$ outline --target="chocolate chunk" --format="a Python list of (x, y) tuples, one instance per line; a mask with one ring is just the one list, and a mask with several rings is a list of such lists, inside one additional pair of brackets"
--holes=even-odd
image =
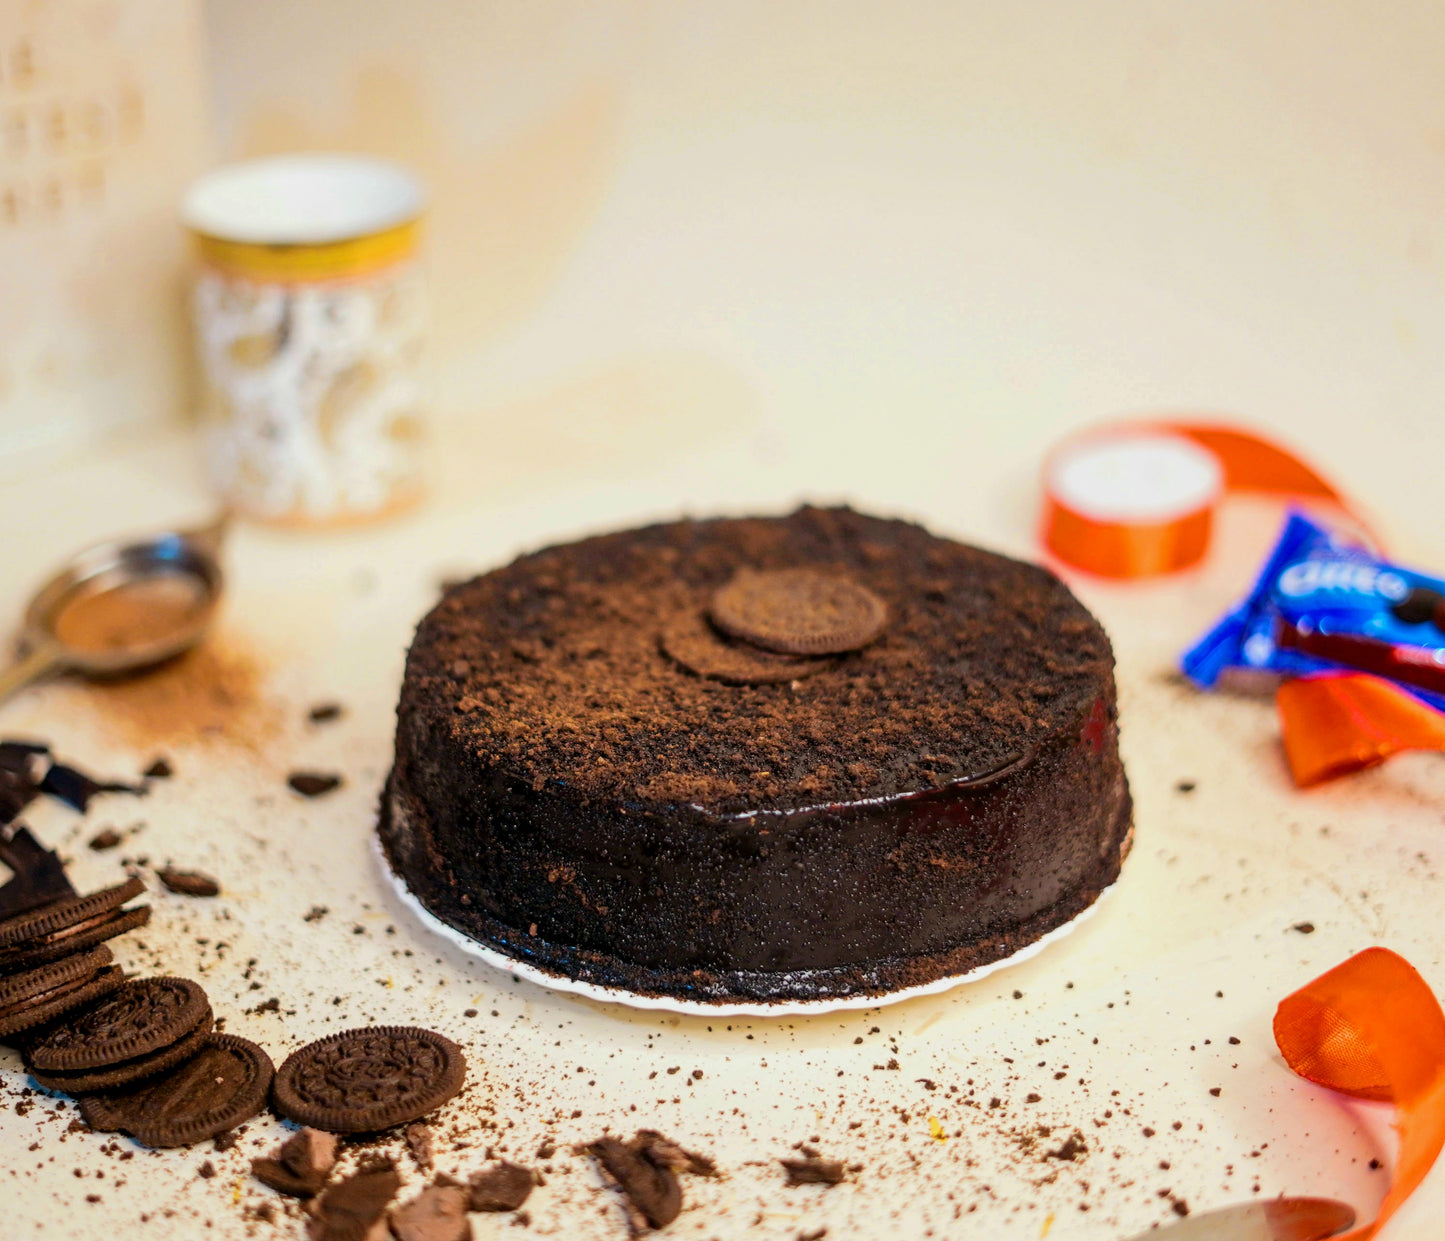
[(0, 1038), (5, 1038), (42, 1025), (72, 1010), (102, 997), (119, 987), (123, 981), (123, 973), (119, 967), (108, 966), (96, 972), (20, 1001), (13, 1003), (0, 1012)]
[(213, 897), (219, 895), (220, 887), (216, 880), (199, 872), (167, 868), (156, 871), (157, 876), (168, 890), (174, 893), (197, 897)]
[(825, 1160), (815, 1155), (811, 1155), (801, 1159), (784, 1159), (780, 1161), (786, 1170), (788, 1186), (794, 1186), (808, 1184), (822, 1184), (830, 1186), (841, 1183), (845, 1178), (844, 1164), (840, 1161)]
[(681, 1212), (682, 1192), (677, 1176), (669, 1167), (656, 1164), (640, 1150), (615, 1138), (605, 1137), (590, 1144), (587, 1149), (622, 1190), (630, 1202), (653, 1229), (660, 1229), (673, 1222)]
[(28, 1049), (28, 1062), (43, 1071), (66, 1072), (101, 1069), (166, 1048), (192, 1031), (211, 1011), (205, 992), (191, 980), (167, 977), (153, 977), (129, 981), (104, 1001), (72, 1019), (59, 1023)]
[(275, 1158), (259, 1157), (251, 1160), (251, 1171), (253, 1176), (265, 1185), (281, 1194), (299, 1198), (308, 1199), (316, 1195), (324, 1184), (298, 1175)]
[(341, 717), (344, 710), (340, 703), (329, 702), (313, 706), (308, 713), (308, 718), (312, 724), (331, 722)]
[(45, 1072), (27, 1063), (32, 1078), (43, 1087), (74, 1095), (117, 1089), (158, 1075), (186, 1061), (199, 1050), (203, 1039), (212, 1032), (214, 1024), (209, 1011), (191, 1031), (172, 1044), (154, 1052), (117, 1063), (101, 1069), (69, 1072)]
[(472, 1236), (471, 1224), (467, 1217), (468, 1199), (467, 1189), (453, 1186), (430, 1186), (406, 1203), (390, 1211), (390, 1225), (395, 1241), (468, 1241)]
[(4, 827), (0, 825), (0, 861), (14, 874), (0, 889), (0, 926), (17, 916), (60, 901), (76, 899), (77, 894), (65, 873), (58, 855), (52, 850), (45, 850), (27, 827), (17, 826), (6, 835)]
[(322, 773), (297, 771), (288, 775), (288, 784), (297, 793), (307, 797), (317, 797), (333, 791), (342, 784), (342, 779), (339, 775)]
[(486, 1212), (514, 1211), (520, 1208), (530, 1195), (536, 1179), (530, 1169), (503, 1161), (491, 1167), (472, 1174), (468, 1181), (469, 1209), (473, 1211)]
[(1058, 1147), (1046, 1151), (1043, 1158), (1069, 1162), (1076, 1162), (1086, 1157), (1088, 1149), (1081, 1133), (1075, 1129)]
[(816, 569), (802, 568), (761, 571), (743, 569), (713, 595), (710, 612), (713, 622), (726, 633), (772, 651), (797, 655), (839, 654), (861, 648), (880, 636), (887, 622), (887, 607), (871, 590), (841, 575)]
[(307, 1127), (292, 1135), (271, 1157), (252, 1160), (252, 1173), (261, 1181), (279, 1192), (297, 1197), (310, 1198), (323, 1188), (336, 1159), (337, 1139), (335, 1135)]
[(111, 1093), (83, 1095), (79, 1100), (82, 1117), (96, 1130), (127, 1132), (148, 1147), (168, 1147), (188, 1145), (229, 1130), (258, 1113), (264, 1106), (274, 1071), (269, 1056), (252, 1042), (230, 1035), (213, 1033), (206, 1036), (194, 1057), (163, 1075)]
[(40, 791), (52, 796), (83, 813), (87, 810), (91, 799), (99, 793), (112, 792), (145, 793), (144, 787), (115, 782), (103, 783), (72, 767), (56, 763), (51, 765), (39, 785)]
[(109, 827), (96, 833), (88, 842), (88, 846), (91, 850), (98, 851), (108, 850), (117, 847), (122, 843), (123, 837), (116, 829)]
[(679, 1172), (710, 1177), (717, 1176), (716, 1166), (711, 1157), (687, 1150), (654, 1130), (639, 1130), (632, 1145), (653, 1162)]
[(687, 671), (701, 677), (735, 685), (773, 684), (806, 678), (834, 666), (835, 660), (783, 655), (733, 640), (717, 633), (700, 614), (687, 610), (670, 619), (659, 634), (658, 643), (663, 653)]
[(400, 1176), (391, 1166), (382, 1166), (374, 1170), (359, 1172), (327, 1189), (316, 1203), (307, 1230), (308, 1241), (386, 1241), (388, 1233), (385, 1210), (400, 1188)]
[(284, 1142), (277, 1153), (279, 1160), (298, 1175), (309, 1177), (319, 1177), (323, 1183), (336, 1162), (338, 1143), (337, 1135), (309, 1127), (305, 1127)]
[(148, 779), (164, 779), (171, 778), (174, 774), (172, 766), (167, 758), (159, 756), (143, 771), (143, 776)]
[(51, 747), (44, 743), (13, 739), (0, 741), (0, 769), (20, 770), (28, 767), (32, 759), (48, 755)]
[(430, 1170), (433, 1165), (433, 1136), (430, 1127), (423, 1123), (409, 1125), (405, 1132), (405, 1141), (419, 1169)]
[(449, 1100), (463, 1085), (466, 1063), (460, 1047), (437, 1033), (412, 1027), (372, 1027), (339, 1032), (309, 1044), (288, 1056), (276, 1077), (273, 1104), (287, 1118), (335, 1133), (371, 1132), (419, 1119)]
[(0, 743), (0, 824), (12, 822), (38, 794), (44, 766), (43, 756), (49, 752), (46, 746), (25, 742), (7, 741)]

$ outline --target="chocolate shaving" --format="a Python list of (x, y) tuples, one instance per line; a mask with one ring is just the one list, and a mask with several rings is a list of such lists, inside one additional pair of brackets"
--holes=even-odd
[(66, 875), (58, 855), (52, 850), (45, 850), (26, 826), (18, 825), (6, 836), (0, 827), (0, 861), (13, 872), (13, 877), (0, 888), (0, 921), (56, 901), (75, 898), (78, 894)]
[(408, 1126), (404, 1135), (407, 1146), (418, 1168), (424, 1171), (429, 1170), (433, 1167), (433, 1136), (430, 1127), (424, 1123), (420, 1122)]
[(87, 810), (91, 799), (97, 794), (109, 792), (123, 792), (141, 795), (147, 791), (143, 786), (135, 786), (118, 782), (99, 782), (79, 770), (64, 764), (53, 763), (39, 784), (40, 791), (48, 794), (83, 813)]
[(787, 1185), (792, 1186), (811, 1184), (837, 1185), (845, 1179), (845, 1167), (841, 1161), (825, 1160), (813, 1154), (802, 1159), (782, 1159), (781, 1162), (787, 1173)]
[(196, 897), (214, 897), (220, 894), (220, 885), (216, 880), (199, 872), (176, 870), (169, 867), (156, 871), (157, 877), (168, 890), (174, 893)]

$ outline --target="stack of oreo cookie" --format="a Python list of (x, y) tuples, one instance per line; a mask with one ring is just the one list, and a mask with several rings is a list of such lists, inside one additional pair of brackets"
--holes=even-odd
[(269, 1055), (250, 1041), (214, 1032), (211, 1006), (202, 988), (190, 980), (166, 977), (125, 980), (103, 941), (148, 922), (149, 906), (124, 907), (145, 889), (137, 877), (125, 883), (87, 896), (52, 902), (0, 924), (0, 1036), (19, 1047), (32, 1077), (40, 1086), (76, 1096), (84, 1119), (96, 1130), (126, 1132), (152, 1148), (186, 1145), (224, 1133), (265, 1107), (274, 1071)]
[(122, 971), (114, 965), (106, 940), (146, 924), (150, 914), (149, 906), (125, 907), (126, 903), (143, 893), (145, 885), (136, 877), (123, 884), (87, 895), (52, 901), (0, 922), (0, 1038), (10, 1041), (117, 990), (123, 984)]

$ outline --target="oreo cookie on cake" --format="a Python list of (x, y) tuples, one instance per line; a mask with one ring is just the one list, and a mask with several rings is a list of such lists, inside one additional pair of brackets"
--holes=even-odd
[(421, 624), (410, 652), (398, 710), (395, 762), (383, 798), (380, 833), (391, 867), (427, 910), (481, 943), (546, 971), (607, 986), (697, 1000), (817, 999), (878, 994), (947, 978), (1006, 957), (1077, 916), (1116, 878), (1130, 838), (1131, 802), (1118, 750), (1112, 651), (1100, 625), (1048, 571), (847, 509), (803, 509), (787, 517), (674, 522), (550, 548), (451, 589)]

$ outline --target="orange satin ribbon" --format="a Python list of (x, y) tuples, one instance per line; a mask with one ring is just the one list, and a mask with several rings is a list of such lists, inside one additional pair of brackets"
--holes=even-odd
[(1384, 678), (1360, 673), (1324, 674), (1293, 679), (1279, 686), (1276, 699), (1281, 725), (1281, 737), (1291, 772), (1298, 786), (1305, 787), (1378, 764), (1404, 750), (1445, 750), (1445, 716)]
[[(1216, 501), (1162, 522), (1101, 521), (1067, 503), (1049, 484), (1052, 455), (1046, 467), (1041, 541), (1065, 564), (1106, 577), (1130, 579), (1175, 572), (1199, 562), (1207, 551)], [(1139, 420), (1105, 425), (1086, 432), (1083, 438), (1103, 440), (1138, 435), (1170, 434), (1190, 440), (1214, 456), (1222, 469), (1224, 492), (1250, 492), (1325, 501), (1359, 519), (1336, 488), (1289, 450), (1250, 431), (1218, 424), (1151, 420)], [(1063, 450), (1079, 441), (1068, 441)]]
[(1374, 1222), (1354, 1230), (1339, 1241), (1368, 1241), (1419, 1185), (1445, 1144), (1445, 1014), (1427, 984), (1408, 962), (1389, 950), (1375, 947), (1355, 955), (1283, 1000), (1272, 1023), (1276, 1042), (1291, 1070), (1311, 1081), (1360, 1099), (1394, 1102), (1399, 1146), (1392, 1183)]

